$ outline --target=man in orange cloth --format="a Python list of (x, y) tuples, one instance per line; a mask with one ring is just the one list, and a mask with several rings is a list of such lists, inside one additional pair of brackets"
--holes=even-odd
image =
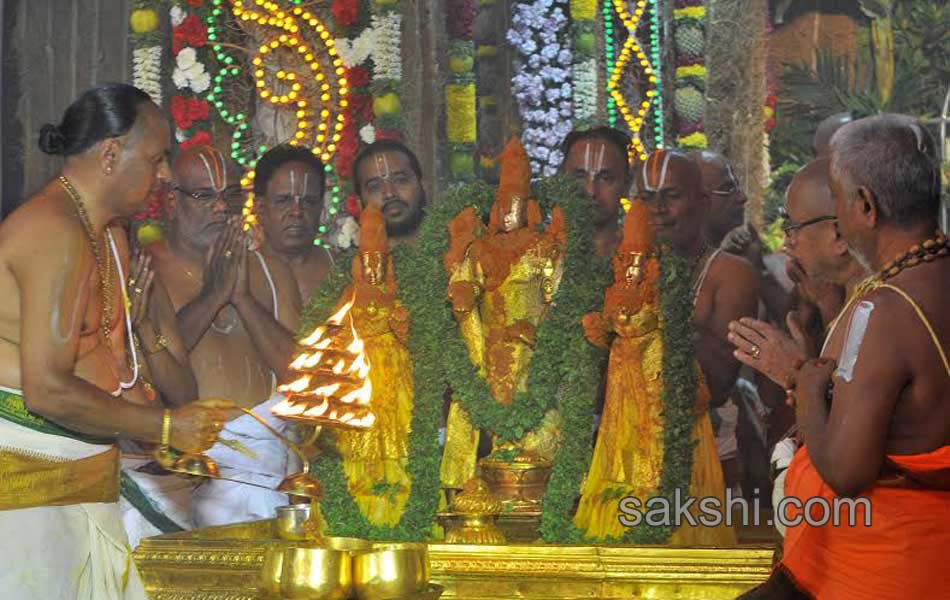
[[(830, 187), (836, 203), (837, 225), (853, 256), (875, 275), (857, 289), (830, 332), (823, 356), (800, 367), (791, 392), (804, 442), (788, 469), (786, 493), (804, 503), (811, 500), (806, 512), (788, 506), (784, 512), (786, 519), (804, 519), (786, 533), (783, 561), (768, 582), (747, 596), (751, 598), (890, 599), (947, 597), (950, 583), (945, 557), (950, 545), (950, 374), (946, 348), (950, 325), (945, 296), (950, 280), (950, 241), (936, 229), (940, 198), (940, 177), (933, 140), (919, 122), (907, 116), (886, 114), (847, 124), (832, 139)], [(825, 515), (839, 518), (839, 526), (816, 524)]]
[[(636, 200), (625, 218), (622, 241), (613, 260), (614, 284), (606, 291), (603, 313), (589, 313), (584, 320), (585, 333), (592, 344), (610, 347), (605, 408), (591, 466), (583, 487), (581, 500), (574, 522), (590, 539), (620, 538), (627, 530), (619, 518), (620, 497), (635, 497), (643, 504), (658, 495), (664, 463), (664, 441), (666, 426), (663, 411), (663, 384), (662, 369), (664, 357), (659, 290), (660, 265), (653, 249), (653, 232), (649, 224), (649, 209), (643, 201)], [(702, 400), (692, 433), (696, 442), (689, 489), (682, 490), (682, 496), (723, 498), (724, 483), (706, 405), (709, 393), (703, 386), (696, 391)], [(697, 527), (685, 526), (674, 532), (671, 543), (681, 545), (732, 545), (736, 540), (732, 527)], [(612, 332), (617, 336), (611, 343), (607, 338)]]

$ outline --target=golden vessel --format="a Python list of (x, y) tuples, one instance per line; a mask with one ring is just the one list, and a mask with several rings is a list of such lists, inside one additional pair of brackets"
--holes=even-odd
[(485, 544), (501, 544), (506, 542), (505, 536), (496, 524), (497, 519), (504, 509), (504, 505), (491, 491), (484, 481), (476, 476), (467, 482), (463, 491), (452, 499), (451, 511), (439, 515), (446, 528), (446, 543)]

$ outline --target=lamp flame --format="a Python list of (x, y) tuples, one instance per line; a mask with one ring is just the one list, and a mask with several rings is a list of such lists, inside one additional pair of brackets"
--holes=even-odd
[(287, 395), (284, 400), (272, 408), (273, 413), (282, 418), (320, 422), (325, 424), (364, 429), (372, 426), (376, 419), (371, 410), (372, 387), (369, 377), (371, 366), (365, 351), (365, 342), (357, 333), (351, 313), (354, 302), (353, 297), (300, 343), (305, 348), (289, 365), (300, 376), (289, 383), (278, 386), (278, 391)]

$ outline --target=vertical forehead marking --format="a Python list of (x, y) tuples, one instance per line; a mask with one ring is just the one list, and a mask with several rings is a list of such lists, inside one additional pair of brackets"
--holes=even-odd
[[(672, 155), (663, 150), (659, 150), (652, 154), (643, 165), (642, 170), (642, 175), (644, 182), (644, 190), (652, 192), (656, 192), (663, 183), (665, 181), (669, 162)], [(657, 170), (659, 164), (659, 174), (657, 178)]]
[(390, 167), (387, 156), (383, 153), (375, 155), (375, 159), (374, 163), (376, 168), (376, 175), (383, 180), (389, 179), (391, 174)]
[(289, 172), (290, 182), (290, 193), (291, 197), (297, 197), (295, 171), (292, 167)]
[(198, 155), (202, 162), (205, 169), (211, 186), (214, 191), (219, 192), (225, 188), (223, 178), (220, 178), (219, 170), (216, 153), (212, 151), (208, 153), (211, 159), (209, 162), (209, 158), (202, 150)]

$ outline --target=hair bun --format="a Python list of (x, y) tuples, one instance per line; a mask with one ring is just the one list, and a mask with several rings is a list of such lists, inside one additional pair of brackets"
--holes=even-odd
[(40, 130), (39, 137), (39, 148), (45, 153), (51, 155), (61, 155), (65, 152), (66, 139), (59, 127), (52, 124), (44, 124)]

